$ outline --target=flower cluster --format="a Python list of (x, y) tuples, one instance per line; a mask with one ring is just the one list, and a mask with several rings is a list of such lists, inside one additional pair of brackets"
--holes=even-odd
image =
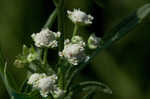
[(50, 76), (47, 76), (47, 75), (43, 73), (44, 74), (35, 73), (31, 75), (27, 83), (30, 85), (32, 85), (34, 89), (38, 89), (40, 92), (41, 96), (46, 97), (47, 97), (49, 93), (53, 94), (55, 96), (53, 97), (58, 97), (62, 95), (63, 95), (64, 91), (59, 88), (56, 84), (57, 80), (58, 79), (56, 75), (54, 74)]
[[(73, 65), (77, 65), (82, 62), (85, 61), (87, 61), (89, 59), (89, 55), (88, 57), (85, 52), (86, 48), (86, 42), (83, 41), (83, 38), (75, 33), (71, 39), (71, 42), (69, 39), (65, 40), (64, 45), (64, 50), (63, 48), (62, 52), (59, 52), (59, 56), (60, 56), (66, 59), (69, 63)], [(92, 20), (94, 19), (91, 15), (87, 15), (87, 14), (83, 12), (78, 9), (74, 9), (74, 11), (73, 12), (69, 11), (67, 11), (69, 19), (75, 24), (77, 25), (75, 26), (85, 25), (92, 24)], [(101, 39), (97, 37), (93, 34), (89, 37), (88, 42), (88, 47), (91, 49), (95, 49), (99, 46)], [(77, 32), (76, 30), (75, 32)]]
[[(93, 34), (89, 37), (88, 41), (85, 42), (81, 36), (77, 35), (76, 30), (79, 28), (75, 28), (75, 33), (72, 37), (71, 40), (67, 39), (66, 39), (64, 43), (64, 47), (60, 53), (59, 51), (59, 57), (60, 55), (61, 59), (65, 60), (69, 63), (73, 65), (78, 65), (83, 62), (87, 62), (89, 59), (90, 58), (86, 52), (87, 52), (88, 47), (91, 49), (95, 49), (98, 47), (101, 40), (101, 39), (97, 37)], [(63, 90), (66, 90), (57, 85), (62, 82), (59, 82), (61, 78), (58, 78), (55, 74), (48, 76), (44, 73), (33, 73), (29, 78), (27, 83), (33, 87), (33, 89), (38, 90), (39, 90), (40, 93), (42, 97), (47, 97), (50, 93), (54, 98), (58, 98), (63, 97), (66, 92)], [(35, 34), (35, 33), (31, 35), (31, 36), (35, 43), (35, 46), (41, 48), (54, 48), (58, 46), (58, 38), (60, 38), (61, 33), (59, 32), (56, 33), (51, 31), (47, 28), (48, 29), (42, 29), (39, 33)], [(83, 12), (78, 9), (74, 9), (74, 11), (73, 12), (69, 11), (67, 11), (69, 19), (76, 25), (74, 26), (87, 25), (92, 24), (92, 20), (94, 19), (91, 15), (87, 15), (87, 14)], [(38, 59), (36, 59), (37, 57), (34, 49), (31, 54), (31, 51), (29, 54), (29, 52), (25, 55), (28, 62), (31, 62)], [(45, 62), (41, 64), (47, 65), (49, 63), (45, 63)], [(45, 59), (48, 57), (44, 56), (43, 61)], [(41, 58), (37, 61), (41, 62)], [(40, 67), (43, 69), (44, 69), (42, 66)], [(51, 69), (53, 68), (48, 67)], [(43, 55), (42, 53), (41, 55)], [(45, 53), (44, 54), (45, 56)]]
[(48, 29), (42, 29), (40, 32), (40, 33), (35, 34), (34, 32), (31, 36), (33, 39), (35, 43), (35, 46), (40, 47), (44, 47), (53, 48), (58, 46), (58, 43), (57, 38), (59, 38), (61, 34), (62, 33), (58, 32), (56, 33), (51, 31), (47, 28)]
[(74, 9), (72, 12), (68, 10), (67, 12), (68, 14), (69, 19), (75, 24), (83, 25), (87, 25), (92, 24), (92, 20), (95, 18), (90, 15), (88, 15), (80, 10), (81, 9)]
[(74, 65), (77, 65), (81, 62), (86, 59), (85, 48), (85, 42), (81, 41), (77, 43), (70, 42), (70, 41), (69, 39), (65, 40), (64, 47), (64, 48), (62, 52), (59, 52), (59, 56), (63, 57), (70, 63)]

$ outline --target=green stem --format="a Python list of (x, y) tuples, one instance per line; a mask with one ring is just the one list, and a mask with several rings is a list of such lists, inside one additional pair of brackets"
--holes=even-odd
[(51, 14), (48, 19), (46, 23), (43, 28), (51, 28), (53, 24), (55, 21), (57, 14), (57, 10), (55, 9)]
[(63, 21), (64, 11), (64, 0), (60, 0), (58, 5), (56, 6), (58, 13), (57, 11), (58, 19), (58, 30), (61, 32), (63, 32), (63, 23), (64, 19)]
[(45, 48), (44, 50), (43, 63), (44, 65), (47, 64), (47, 58), (48, 48)]
[(47, 72), (45, 68), (46, 67), (44, 67), (41, 65), (42, 61), (41, 63), (35, 62), (34, 63), (37, 67), (37, 68), (41, 69), (38, 71), (43, 72), (47, 74)]
[(59, 78), (58, 85), (62, 90), (64, 85), (63, 82), (64, 84), (64, 79), (62, 69), (60, 66), (58, 69), (58, 74)]
[[(59, 2), (56, 6), (58, 19), (58, 29), (60, 33), (61, 31), (61, 37), (59, 41), (59, 51), (61, 51), (63, 49), (64, 45), (64, 32), (63, 34), (64, 30), (63, 32), (64, 20), (64, 0), (59, 0)], [(63, 73), (64, 75), (63, 70), (63, 66), (59, 67), (58, 66), (58, 71), (59, 81), (58, 81), (60, 88), (64, 89), (63, 88), (64, 84), (64, 80)], [(59, 66), (61, 62), (60, 63), (61, 59), (59, 59)]]
[(59, 32), (63, 33), (61, 35), (61, 37), (59, 41), (59, 51), (63, 49), (64, 43), (63, 44), (64, 40), (64, 32), (63, 34), (64, 30), (63, 32), (64, 20), (64, 0), (59, 0), (59, 4), (56, 6), (58, 19), (58, 28)]
[(79, 28), (77, 24), (76, 23), (74, 27), (73, 36), (74, 36), (78, 34), (78, 28)]

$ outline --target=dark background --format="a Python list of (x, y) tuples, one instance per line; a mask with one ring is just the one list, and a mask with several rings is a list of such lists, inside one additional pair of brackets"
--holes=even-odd
[[(80, 76), (81, 79), (96, 80), (103, 82), (107, 84), (111, 87), (113, 91), (113, 95), (108, 95), (101, 93), (97, 93), (94, 99), (150, 99), (150, 71), (149, 62), (150, 48), (149, 44), (150, 40), (150, 21), (148, 17), (143, 23), (139, 25), (132, 31), (122, 39), (100, 53), (97, 56), (92, 62), (91, 65), (86, 68)], [(21, 53), (22, 44), (31, 45), (31, 40), (30, 35), (34, 32), (39, 32), (46, 21), (49, 15), (53, 10), (54, 6), (50, 0), (0, 0), (0, 45), (6, 58), (9, 63), (9, 69), (13, 76), (19, 86), (23, 80), (25, 76), (25, 70), (18, 69), (12, 65), (16, 55)], [(96, 36), (102, 36), (106, 33), (118, 23), (126, 16), (128, 15), (137, 8), (141, 6), (146, 3), (150, 2), (149, 0), (105, 0), (105, 8), (101, 8), (96, 5), (92, 0), (65, 0), (65, 9), (81, 8), (81, 10), (85, 11), (93, 15), (95, 19), (94, 20), (94, 24), (90, 27), (85, 28), (81, 28), (82, 35), (86, 37), (90, 32), (96, 32)], [(2, 82), (0, 78), (0, 99), (5, 99), (9, 97)], [(65, 19), (65, 33), (69, 35), (72, 31), (73, 25), (66, 17)]]

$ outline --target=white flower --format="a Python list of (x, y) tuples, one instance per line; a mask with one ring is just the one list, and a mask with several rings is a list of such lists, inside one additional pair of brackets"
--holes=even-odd
[(41, 95), (41, 96), (46, 97), (47, 97), (50, 92), (53, 88), (55, 83), (56, 83), (56, 78), (55, 80), (54, 76), (50, 76), (46, 77), (42, 79), (39, 80), (39, 86), (38, 87), (40, 91)]
[(39, 32), (40, 33), (35, 34), (35, 33), (30, 36), (32, 37), (34, 41), (36, 46), (39, 47), (48, 47), (53, 48), (58, 46), (57, 42), (58, 44), (57, 38), (61, 37), (60, 36), (60, 32), (58, 32), (56, 33), (51, 31), (47, 28), (48, 29), (44, 29)]
[(91, 34), (91, 35), (88, 40), (88, 47), (91, 49), (95, 49), (100, 46), (100, 44), (102, 40), (102, 39), (98, 37), (97, 38), (95, 34)]
[(65, 91), (61, 89), (58, 87), (57, 86), (54, 90), (53, 95), (54, 98), (64, 97), (63, 96), (65, 92)]
[(31, 75), (27, 83), (31, 85), (39, 79), (40, 75), (41, 74), (35, 73)]
[(44, 74), (35, 73), (31, 75), (27, 83), (30, 85), (34, 85), (33, 86), (35, 89), (38, 85), (39, 78), (40, 79), (45, 77), (47, 76), (43, 73)]
[(72, 11), (67, 11), (69, 19), (74, 23), (76, 24), (85, 25), (92, 24), (92, 20), (95, 18), (90, 15), (88, 15), (84, 12), (83, 12), (79, 9), (75, 9), (71, 12)]
[(85, 48), (85, 43), (83, 42), (76, 43), (72, 43), (70, 42), (69, 44), (68, 38), (66, 42), (65, 40), (65, 44), (64, 48), (62, 52), (59, 52), (59, 56), (63, 57), (68, 60), (68, 62), (74, 65), (78, 65), (80, 62), (84, 60), (86, 56), (85, 54), (85, 50), (84, 46)]
[(50, 76), (47, 76), (47, 75), (43, 73), (44, 74), (35, 73), (31, 75), (28, 81), (28, 84), (34, 86), (32, 87), (39, 90), (42, 97), (47, 97), (49, 93), (53, 91), (56, 85), (55, 86), (57, 79), (58, 79), (56, 75), (54, 74)]

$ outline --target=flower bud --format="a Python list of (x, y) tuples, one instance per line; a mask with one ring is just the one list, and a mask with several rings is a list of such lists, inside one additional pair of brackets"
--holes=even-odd
[(91, 34), (88, 40), (88, 47), (93, 50), (99, 47), (100, 47), (100, 43), (102, 42), (102, 39), (98, 37), (97, 38), (95, 34)]
[(71, 43), (76, 43), (83, 42), (83, 38), (80, 36), (73, 36), (71, 40), (73, 42)]

